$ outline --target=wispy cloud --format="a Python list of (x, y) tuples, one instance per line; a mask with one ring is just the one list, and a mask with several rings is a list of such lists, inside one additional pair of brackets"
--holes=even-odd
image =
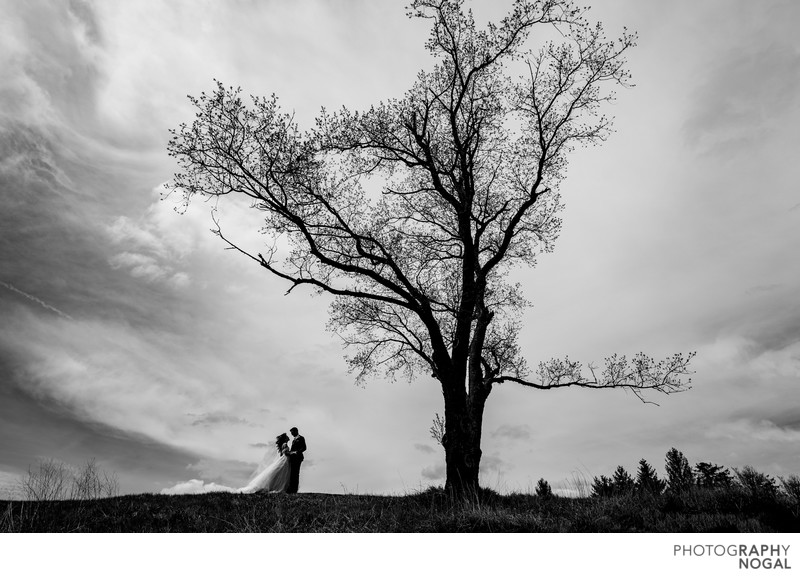
[(746, 290), (746, 294), (755, 295), (763, 293), (768, 293), (780, 288), (782, 286), (779, 284), (767, 284), (763, 285), (758, 285), (751, 287)]
[(140, 250), (147, 250), (159, 257), (167, 257), (168, 253), (164, 242), (154, 230), (152, 225), (136, 225), (130, 218), (123, 216), (119, 216), (112, 224), (107, 227), (109, 235), (114, 243), (119, 245), (132, 246)]
[(140, 277), (150, 281), (155, 281), (181, 279), (186, 278), (188, 283), (188, 276), (184, 273), (174, 273), (172, 269), (158, 264), (155, 258), (137, 253), (123, 252), (112, 257), (109, 262), (113, 268), (129, 268), (131, 273), (135, 277)]
[(189, 416), (195, 418), (190, 425), (197, 426), (207, 426), (221, 424), (246, 424), (249, 422), (241, 417), (224, 413), (225, 412), (209, 412), (211, 413), (199, 414), (186, 414)]
[(53, 312), (66, 319), (72, 320), (72, 317), (62, 311), (40, 299), (15, 287), (11, 284), (0, 281), (0, 286), (18, 294), (31, 301), (39, 305), (45, 309)]
[(518, 425), (514, 426), (505, 424), (491, 432), (491, 436), (495, 438), (505, 438), (513, 440), (529, 440), (531, 437), (530, 427), (526, 425)]
[[(186, 266), (189, 255), (193, 252), (200, 241), (199, 236), (200, 231), (207, 232), (206, 228), (195, 227), (191, 218), (181, 219), (172, 210), (170, 203), (156, 200), (148, 209), (144, 216), (136, 222), (125, 216), (119, 216), (105, 229), (113, 245), (125, 249), (109, 258), (109, 264), (114, 268), (122, 268), (128, 270), (132, 276), (139, 277), (151, 282), (164, 282), (176, 288), (185, 288), (190, 284), (191, 274), (180, 269)], [(160, 195), (161, 187), (154, 189), (154, 196)]]

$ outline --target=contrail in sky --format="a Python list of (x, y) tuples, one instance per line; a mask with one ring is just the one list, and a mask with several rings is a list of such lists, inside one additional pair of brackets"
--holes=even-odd
[(67, 314), (52, 306), (40, 299), (19, 289), (8, 283), (0, 281), (0, 285), (40, 305), (44, 308), (54, 312), (60, 316), (73, 321), (73, 318)]

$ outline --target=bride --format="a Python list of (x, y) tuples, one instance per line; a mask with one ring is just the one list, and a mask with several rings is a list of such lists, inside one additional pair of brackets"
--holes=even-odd
[(271, 452), (268, 452), (261, 464), (248, 484), (244, 487), (239, 489), (238, 492), (243, 493), (270, 492), (285, 492), (289, 484), (291, 467), (287, 454), (289, 447), (288, 448), (289, 437), (285, 432), (276, 437), (277, 454), (271, 463), (267, 464), (268, 458)]

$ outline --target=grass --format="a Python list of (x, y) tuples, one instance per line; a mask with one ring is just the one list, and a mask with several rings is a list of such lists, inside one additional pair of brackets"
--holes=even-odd
[(9, 532), (795, 532), (800, 531), (800, 508), (790, 496), (754, 497), (740, 489), (712, 490), (694, 489), (678, 496), (633, 494), (607, 497), (564, 498), (556, 496), (543, 498), (527, 494), (500, 495), (488, 490), (466, 502), (454, 502), (440, 489), (432, 489), (403, 496), (380, 496), (347, 494), (245, 495), (222, 493), (177, 496), (145, 494), (86, 500), (38, 501), (0, 501), (0, 531)]

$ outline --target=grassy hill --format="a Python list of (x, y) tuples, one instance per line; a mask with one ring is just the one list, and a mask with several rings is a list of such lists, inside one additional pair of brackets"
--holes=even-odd
[(442, 490), (430, 489), (423, 492), (401, 496), (310, 494), (286, 495), (241, 495), (222, 493), (176, 496), (145, 494), (88, 500), (39, 501), (0, 501), (0, 530), (7, 532), (776, 532), (800, 532), (800, 507), (785, 496), (758, 498), (736, 490), (694, 490), (678, 496), (629, 495), (585, 498), (543, 497), (521, 494), (504, 496), (488, 491), (466, 503), (453, 502)]

